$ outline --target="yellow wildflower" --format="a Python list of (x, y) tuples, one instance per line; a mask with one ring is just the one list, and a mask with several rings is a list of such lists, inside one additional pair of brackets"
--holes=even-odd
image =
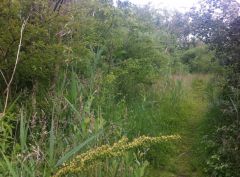
[(123, 156), (127, 151), (141, 147), (149, 147), (155, 144), (172, 140), (176, 140), (181, 138), (177, 135), (169, 135), (171, 136), (166, 136), (152, 137), (142, 136), (133, 140), (132, 142), (128, 142), (128, 138), (124, 137), (120, 140), (112, 145), (112, 146), (108, 145), (104, 145), (96, 148), (97, 149), (90, 149), (90, 150), (86, 152), (76, 156), (72, 161), (62, 166), (53, 177), (59, 177), (66, 174), (73, 173), (77, 173), (85, 170), (89, 168), (86, 167), (92, 166), (99, 161), (109, 158)]

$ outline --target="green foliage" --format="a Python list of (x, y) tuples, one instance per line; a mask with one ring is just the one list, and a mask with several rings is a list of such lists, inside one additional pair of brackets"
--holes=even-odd
[(0, 149), (2, 153), (5, 153), (10, 146), (11, 148), (12, 143), (14, 130), (14, 125), (12, 125), (16, 123), (15, 120), (15, 116), (12, 112), (12, 114), (7, 114), (4, 118), (0, 120), (0, 132), (1, 134), (0, 139), (2, 143), (1, 144)]
[[(176, 22), (178, 14), (173, 15), (163, 10), (156, 10), (148, 6), (138, 7), (128, 2), (118, 2), (116, 7), (111, 0), (50, 1), (46, 0), (23, 1), (17, 0), (13, 1), (3, 0), (0, 4), (0, 95), (0, 112), (2, 111), (6, 95), (6, 88), (14, 68), (21, 24), (24, 19), (29, 18), (24, 32), (20, 54), (20, 58), (10, 90), (9, 106), (5, 115), (0, 114), (0, 175), (7, 176), (50, 176), (56, 172), (58, 166), (73, 158), (76, 153), (81, 153), (103, 144), (110, 144), (117, 141), (123, 136), (127, 136), (132, 139), (140, 135), (158, 136), (178, 132), (189, 113), (189, 109), (192, 105), (188, 101), (188, 90), (181, 79), (176, 78), (181, 74), (187, 72), (187, 67), (193, 72), (213, 72), (218, 66), (216, 62), (212, 61), (213, 55), (204, 47), (197, 47), (186, 50), (191, 45), (187, 43), (188, 26), (186, 16), (181, 16), (181, 23)], [(112, 159), (106, 159), (103, 163), (90, 166), (90, 170), (77, 175), (82, 176), (143, 177), (148, 166), (166, 166), (175, 147), (173, 144), (167, 143), (152, 148), (143, 152), (141, 148)], [(206, 83), (201, 80), (193, 81), (193, 88), (202, 91), (201, 85)], [(233, 99), (235, 114), (237, 103)]]
[(209, 153), (210, 152), (211, 156), (209, 158), (207, 162), (207, 166), (206, 171), (211, 174), (215, 176), (237, 176), (239, 173), (239, 163), (238, 165), (239, 158), (238, 153), (239, 155), (239, 150), (238, 150), (240, 146), (238, 141), (237, 143), (235, 140), (239, 135), (239, 127), (238, 123), (234, 123), (232, 124), (227, 126), (223, 126), (217, 129), (213, 136), (214, 136), (215, 140), (209, 140), (205, 143), (212, 145), (210, 147), (209, 145), (207, 149)]
[[(31, 89), (36, 82), (43, 84), (49, 85), (54, 75), (54, 69), (56, 64), (62, 63), (62, 59), (58, 56), (63, 54), (63, 48), (56, 36), (61, 25), (66, 19), (63, 15), (61, 18), (53, 16), (55, 14), (50, 14), (49, 9), (45, 5), (46, 1), (39, 2), (35, 1), (31, 4), (40, 10), (37, 12), (33, 12), (27, 8), (28, 4), (26, 3), (21, 3), (17, 1), (4, 1), (0, 7), (1, 14), (2, 32), (0, 38), (1, 53), (0, 68), (7, 80), (10, 78), (15, 61), (17, 50), (21, 25), (21, 21), (29, 16), (29, 19), (25, 29), (22, 44), (20, 55), (20, 61), (16, 73), (13, 86), (14, 88), (19, 90), (27, 88)], [(56, 21), (51, 20), (53, 17)], [(56, 23), (57, 20), (60, 23)]]
[(220, 66), (218, 66), (218, 63), (212, 53), (208, 51), (207, 47), (203, 46), (199, 46), (201, 47), (192, 48), (187, 50), (182, 54), (181, 58), (182, 62), (188, 66), (191, 73), (197, 72), (200, 73), (204, 73), (215, 72), (219, 70), (220, 68)]
[(201, 8), (192, 12), (193, 22), (192, 20), (193, 31), (196, 35), (209, 45), (211, 49), (215, 50), (217, 59), (227, 70), (225, 80), (222, 85), (224, 85), (219, 96), (219, 101), (212, 104), (215, 106), (213, 117), (208, 117), (213, 121), (212, 126), (208, 129), (213, 131), (213, 136), (206, 138), (207, 150), (208, 154), (207, 155), (208, 160), (206, 165), (207, 171), (211, 176), (238, 176), (239, 172), (239, 164), (240, 162), (237, 154), (239, 154), (239, 118), (238, 114), (239, 110), (239, 65), (239, 45), (240, 47), (239, 38), (240, 38), (239, 31), (239, 9), (240, 5), (238, 1), (232, 0), (220, 1), (210, 0), (202, 1), (202, 7), (204, 6), (207, 8)]
[(135, 100), (136, 98), (141, 96), (147, 89), (151, 85), (154, 78), (154, 69), (150, 60), (148, 59), (138, 59), (132, 60), (134, 59), (129, 59), (125, 61), (124, 61), (117, 70), (116, 73), (116, 77), (115, 81), (116, 85), (116, 94), (119, 95), (119, 99), (124, 98), (128, 100), (134, 99)]
[[(206, 153), (204, 159), (208, 158), (206, 165), (206, 172), (212, 175), (217, 176), (237, 176), (239, 173), (239, 156), (236, 154), (240, 154), (239, 149), (240, 145), (238, 140), (239, 132), (239, 121), (233, 121), (237, 115), (236, 107), (240, 103), (235, 103), (231, 101), (229, 102), (223, 101), (221, 97), (220, 99), (214, 101), (212, 107), (207, 115), (206, 125), (209, 124), (204, 132), (207, 133), (211, 132), (211, 136), (204, 135), (206, 137), (202, 140), (205, 147)], [(217, 127), (208, 126), (212, 124)], [(211, 121), (211, 124), (208, 122)]]

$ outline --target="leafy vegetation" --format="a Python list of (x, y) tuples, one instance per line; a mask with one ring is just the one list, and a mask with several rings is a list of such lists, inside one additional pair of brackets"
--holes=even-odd
[[(213, 120), (216, 128), (209, 128), (213, 131), (213, 135), (206, 138), (208, 156), (207, 166), (206, 170), (213, 176), (238, 176), (239, 172), (239, 120), (238, 116), (239, 108), (239, 46), (239, 3), (236, 1), (230, 1), (206, 1), (202, 3), (202, 5), (207, 4), (208, 8), (202, 9), (198, 13), (198, 11), (193, 12), (194, 21), (193, 26), (194, 32), (208, 44), (212, 49), (216, 51), (216, 55), (220, 61), (220, 62), (227, 70), (225, 76), (225, 81), (218, 83), (223, 85), (218, 100), (212, 100), (214, 105), (210, 113), (211, 113), (208, 121)], [(204, 25), (201, 28), (200, 25)]]
[(127, 1), (95, 0), (64, 1), (36, 0), (3, 0), (0, 4), (0, 127), (0, 176), (73, 176), (145, 177), (196, 176), (237, 177), (240, 172), (239, 116), (239, 30), (239, 3), (234, 0), (217, 1), (213, 0), (203, 0), (197, 8), (185, 13), (167, 11), (166, 9), (155, 9), (148, 5), (139, 7)]

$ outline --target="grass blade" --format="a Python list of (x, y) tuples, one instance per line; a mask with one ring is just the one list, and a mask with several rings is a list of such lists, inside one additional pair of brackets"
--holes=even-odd
[(73, 155), (79, 151), (85, 146), (99, 136), (102, 132), (102, 129), (101, 131), (93, 135), (86, 140), (82, 143), (75, 147), (71, 150), (68, 152), (63, 156), (59, 159), (55, 167), (57, 167), (62, 164), (66, 161)]
[(54, 133), (54, 121), (52, 117), (51, 126), (50, 134), (49, 141), (49, 160), (51, 165), (53, 165), (54, 153), (55, 138)]
[(8, 169), (10, 173), (13, 177), (18, 177), (18, 176), (15, 171), (11, 163), (5, 155), (1, 152), (4, 159), (7, 165)]

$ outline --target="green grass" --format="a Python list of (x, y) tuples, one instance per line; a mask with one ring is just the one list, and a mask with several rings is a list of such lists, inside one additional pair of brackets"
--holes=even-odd
[(175, 144), (174, 149), (171, 153), (167, 163), (158, 168), (150, 168), (147, 177), (176, 177), (183, 176), (200, 177), (204, 176), (203, 172), (203, 168), (199, 156), (201, 156), (199, 148), (203, 147), (199, 146), (201, 139), (201, 128), (203, 120), (208, 109), (208, 102), (205, 91), (210, 76), (198, 75), (190, 75), (188, 76), (178, 77), (174, 78), (177, 80), (181, 80), (183, 89), (185, 94), (183, 99), (179, 106), (182, 108), (184, 117), (180, 120), (184, 120), (178, 124), (177, 132), (182, 136), (182, 140), (179, 143)]
[[(176, 177), (181, 176), (202, 177), (198, 156), (198, 143), (200, 140), (200, 126), (208, 105), (205, 90), (209, 76), (203, 75), (187, 75), (166, 77), (162, 77), (146, 90), (141, 91), (139, 95), (130, 101), (126, 99), (118, 100), (113, 97), (116, 93), (107, 85), (103, 89), (106, 93), (98, 95), (90, 89), (83, 86), (75, 73), (70, 73), (70, 80), (65, 79), (58, 84), (56, 94), (48, 98), (45, 104), (49, 104), (52, 108), (41, 114), (37, 113), (39, 117), (32, 117), (30, 109), (26, 106), (18, 113), (11, 115), (18, 123), (19, 131), (19, 137), (17, 133), (13, 143), (9, 146), (8, 153), (2, 155), (3, 160), (0, 160), (0, 170), (3, 170), (3, 175), (18, 176), (20, 173), (26, 176), (38, 176), (41, 174), (47, 177), (56, 171), (60, 164), (70, 160), (77, 154), (84, 152), (99, 145), (111, 143), (118, 141), (122, 136), (126, 136), (132, 139), (142, 135), (151, 136), (155, 136), (175, 134), (180, 134), (183, 139), (179, 142), (171, 142), (155, 145), (149, 149), (139, 149), (139, 151), (132, 152), (131, 157), (124, 157), (121, 159), (109, 159), (100, 166), (89, 172), (87, 174), (94, 177), (99, 174), (103, 176), (107, 174), (111, 171), (117, 177), (116, 169), (122, 168), (115, 164), (123, 165), (122, 169), (127, 170), (120, 172), (122, 176), (129, 176), (129, 169), (132, 173), (136, 170), (144, 169), (145, 173), (144, 177)], [(150, 163), (146, 170), (143, 166), (146, 159)], [(140, 160), (138, 155), (142, 153)], [(107, 169), (104, 173), (101, 169)], [(111, 165), (114, 161), (115, 165)]]

